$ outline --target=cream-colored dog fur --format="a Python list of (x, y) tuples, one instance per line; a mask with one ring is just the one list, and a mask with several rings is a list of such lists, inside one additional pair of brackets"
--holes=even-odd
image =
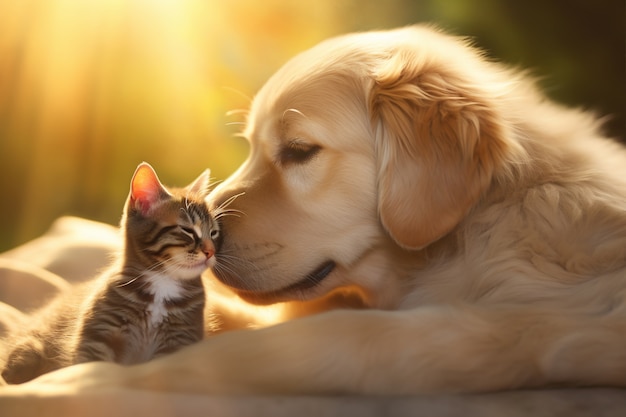
[[(489, 61), (464, 41), (421, 26), (388, 31), (353, 34), (329, 40), (293, 58), (271, 78), (254, 99), (244, 134), (252, 144), (248, 160), (209, 196), (216, 207), (231, 199), (222, 226), (225, 237), (218, 258), (217, 277), (243, 298), (261, 305), (284, 301), (274, 310), (248, 307), (221, 293), (208, 292), (208, 302), (227, 328), (262, 326), (271, 310), (287, 322), (259, 329), (225, 332), (159, 360), (128, 368), (98, 362), (53, 372), (25, 385), (24, 389), (71, 386), (76, 391), (114, 387), (201, 393), (329, 393), (404, 394), (439, 392), (470, 392), (553, 385), (626, 387), (626, 150), (601, 136), (591, 115), (556, 105), (545, 98), (525, 76)], [(326, 308), (332, 311), (294, 319)]]

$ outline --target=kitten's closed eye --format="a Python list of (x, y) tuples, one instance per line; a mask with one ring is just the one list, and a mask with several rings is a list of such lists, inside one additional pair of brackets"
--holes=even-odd
[[(201, 239), (193, 228), (180, 226), (180, 228), (184, 234), (188, 236), (193, 242), (198, 243), (202, 240)], [(210, 239), (214, 241), (218, 239), (220, 235), (220, 231), (217, 229), (212, 229), (210, 232)]]
[(198, 243), (200, 240), (199, 236), (197, 234), (194, 229), (187, 227), (180, 226), (180, 228), (184, 234), (188, 236), (192, 241)]

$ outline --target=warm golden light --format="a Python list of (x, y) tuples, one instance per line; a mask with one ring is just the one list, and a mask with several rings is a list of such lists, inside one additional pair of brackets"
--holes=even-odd
[[(274, 0), (261, 4), (252, 0), (227, 2), (199, 0), (42, 0), (20, 1), (4, 1), (0, 25), (0, 118), (1, 150), (4, 160), (2, 185), (12, 192), (12, 206), (1, 209), (9, 216), (18, 216), (17, 222), (11, 223), (18, 240), (30, 238), (43, 231), (54, 217), (70, 212), (115, 222), (119, 216), (134, 167), (142, 160), (151, 161), (165, 182), (185, 184), (205, 167), (210, 167), (214, 177), (221, 178), (232, 172), (245, 156), (246, 144), (241, 140), (224, 140), (238, 131), (244, 116), (236, 112), (227, 117), (228, 110), (247, 107), (249, 99), (268, 75), (293, 53), (328, 35), (323, 26), (308, 20), (305, 3)], [(329, 6), (315, 5), (316, 14), (323, 20)]]
[[(266, 79), (291, 56), (325, 38), (348, 31), (394, 27), (423, 21), (436, 22), (459, 33), (473, 35), (498, 58), (537, 69), (549, 88), (575, 104), (598, 108), (602, 114), (612, 114), (613, 131), (623, 134), (624, 91), (623, 80), (623, 20), (617, 6), (572, 5), (565, 10), (538, 1), (527, 7), (517, 1), (483, 0), (315, 0), (0, 0), (0, 252), (41, 233), (61, 214), (75, 214), (116, 224), (119, 218), (132, 173), (139, 162), (150, 161), (166, 184), (186, 184), (208, 166), (216, 179), (223, 179), (244, 160), (248, 147), (243, 139), (229, 139), (240, 130), (245, 113), (232, 109), (247, 109), (250, 99)], [(591, 8), (598, 19), (589, 19)]]

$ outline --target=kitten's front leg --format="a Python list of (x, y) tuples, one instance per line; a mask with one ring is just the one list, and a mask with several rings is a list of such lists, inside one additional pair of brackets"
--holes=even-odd
[(196, 311), (188, 312), (188, 317), (184, 320), (175, 320), (169, 323), (160, 329), (160, 337), (157, 337), (157, 347), (154, 354), (151, 359), (157, 358), (176, 351), (184, 347), (198, 342), (204, 338), (204, 323), (202, 313), (202, 309)]
[(112, 328), (101, 323), (94, 322), (85, 324), (79, 337), (76, 346), (73, 363), (75, 364), (96, 361), (118, 362), (124, 351), (127, 343), (122, 332), (119, 328)]
[(111, 349), (105, 344), (101, 342), (89, 341), (85, 341), (76, 351), (73, 362), (75, 364), (97, 361), (115, 362), (115, 356)]
[(156, 351), (151, 359), (155, 359), (174, 352), (182, 348), (198, 342), (202, 340), (203, 330), (202, 328), (201, 331), (187, 332), (172, 332), (169, 336), (167, 340), (163, 341)]

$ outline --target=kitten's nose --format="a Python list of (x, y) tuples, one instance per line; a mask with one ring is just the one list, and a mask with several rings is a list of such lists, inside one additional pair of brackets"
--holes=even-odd
[(202, 242), (201, 248), (202, 252), (206, 255), (207, 259), (211, 258), (215, 253), (215, 248), (212, 242), (207, 240), (206, 240)]

